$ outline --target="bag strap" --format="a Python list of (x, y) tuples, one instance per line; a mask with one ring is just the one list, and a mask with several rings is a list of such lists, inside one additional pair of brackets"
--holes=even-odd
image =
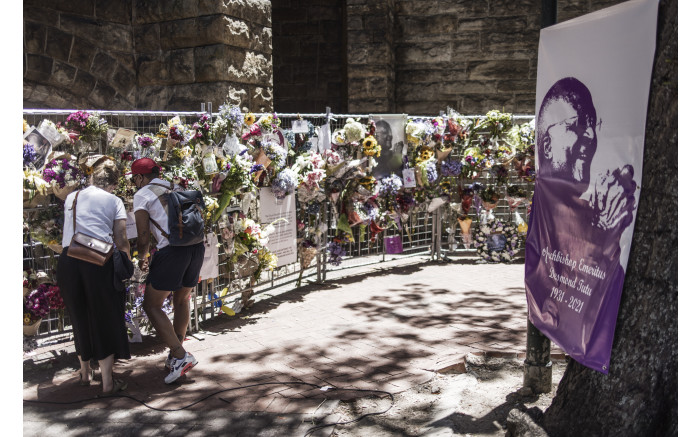
[(76, 208), (78, 196), (81, 190), (77, 190), (72, 207), (73, 213), (73, 221), (74, 235), (77, 233), (76, 222), (77, 209)]
[[(161, 233), (164, 238), (169, 239), (169, 234), (165, 232), (159, 224), (149, 216), (149, 219), (154, 225)], [(158, 183), (154, 182), (150, 182), (146, 185), (154, 185), (158, 186), (163, 187), (172, 191), (174, 188), (174, 184), (171, 180), (171, 184), (169, 187), (163, 184)]]
[(149, 219), (156, 227), (166, 239), (169, 239), (169, 234), (166, 233), (157, 222), (150, 217), (150, 215), (149, 214)]

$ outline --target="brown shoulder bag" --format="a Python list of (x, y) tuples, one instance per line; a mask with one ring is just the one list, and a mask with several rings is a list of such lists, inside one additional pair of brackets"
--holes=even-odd
[(76, 231), (76, 220), (77, 210), (76, 208), (78, 196), (80, 191), (77, 191), (72, 207), (73, 211), (73, 225), (74, 233), (67, 251), (68, 256), (101, 266), (102, 266), (111, 258), (113, 251), (113, 244)]

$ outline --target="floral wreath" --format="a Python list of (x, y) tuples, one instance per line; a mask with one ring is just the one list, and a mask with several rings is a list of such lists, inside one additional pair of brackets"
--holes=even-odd
[[(474, 244), (477, 250), (477, 254), (481, 256), (484, 260), (491, 262), (512, 262), (519, 240), (516, 227), (511, 224), (506, 224), (498, 220), (494, 220), (489, 223), (483, 224), (477, 228), (475, 235)], [(501, 234), (505, 237), (506, 241), (505, 247), (499, 251), (489, 250), (487, 242), (488, 238), (492, 234)]]

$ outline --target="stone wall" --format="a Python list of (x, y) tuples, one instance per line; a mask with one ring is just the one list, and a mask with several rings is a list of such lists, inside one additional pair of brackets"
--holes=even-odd
[[(314, 91), (336, 92), (327, 86), (337, 71), (345, 71), (344, 102), (339, 106), (351, 113), (403, 112), (418, 115), (435, 114), (449, 106), (465, 114), (482, 114), (494, 108), (519, 114), (534, 113), (538, 39), (541, 26), (541, 0), (486, 0), (479, 2), (462, 0), (347, 0), (341, 3), (345, 8), (343, 16), (321, 14), (324, 18), (317, 18), (320, 2), (277, 0), (273, 2), (273, 27), (275, 50), (275, 100), (285, 112), (314, 110), (322, 113), (322, 105), (312, 106)], [(557, 4), (559, 22), (615, 4), (621, 1), (583, 0), (559, 0)], [(346, 58), (334, 57), (323, 51), (323, 59), (299, 48), (303, 41), (322, 41), (337, 40), (337, 30), (344, 27), (345, 43), (337, 48)], [(340, 112), (333, 103), (337, 97), (326, 98), (335, 112)], [(317, 72), (318, 64), (324, 65), (325, 72)]]
[(235, 0), (225, 1), (173, 0), (24, 0), (24, 107), (49, 108), (186, 110), (200, 110), (200, 102), (212, 102), (215, 109), (226, 100), (255, 111), (273, 110), (271, 8), (269, 0)]

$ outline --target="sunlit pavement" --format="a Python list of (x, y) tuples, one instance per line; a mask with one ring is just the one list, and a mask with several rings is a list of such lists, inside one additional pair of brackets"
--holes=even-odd
[[(71, 342), (36, 350), (34, 356), (25, 357), (23, 399), (58, 403), (24, 403), (24, 435), (82, 435), (86, 433), (130, 435), (303, 435), (316, 425), (334, 422), (332, 411), (340, 400), (363, 396), (366, 392), (345, 389), (381, 390), (396, 393), (429, 380), (436, 371), (459, 362), (468, 353), (524, 358), (527, 310), (524, 290), (522, 261), (512, 264), (482, 264), (469, 257), (457, 257), (448, 262), (429, 261), (426, 256), (381, 263), (331, 274), (324, 284), (306, 284), (301, 287), (256, 295), (255, 306), (232, 317), (222, 315), (204, 324), (198, 340), (190, 335), (184, 345), (200, 362), (190, 373), (171, 385), (163, 384), (166, 349), (153, 335), (145, 336), (143, 342), (131, 344), (132, 359), (116, 363), (114, 376), (128, 380), (127, 397), (96, 398), (102, 387), (96, 380), (90, 387), (78, 386), (77, 359)], [(313, 436), (330, 435), (332, 426), (314, 431)], [(562, 351), (553, 346), (553, 356), (563, 356)]]

